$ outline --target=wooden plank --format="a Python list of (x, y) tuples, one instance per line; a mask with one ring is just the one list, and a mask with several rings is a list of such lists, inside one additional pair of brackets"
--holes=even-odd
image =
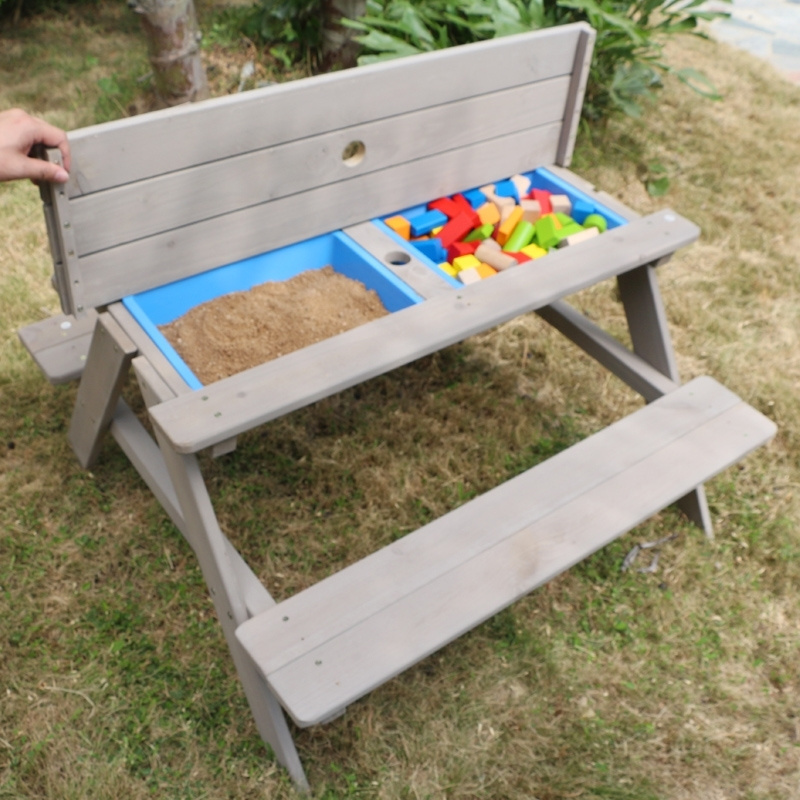
[(107, 312), (98, 316), (86, 363), (79, 387), (68, 433), (68, 440), (73, 449), (80, 464), (85, 468), (91, 467), (99, 455), (103, 436), (112, 419), (130, 363), (137, 351), (136, 346)]
[(152, 418), (179, 452), (194, 452), (401, 365), (524, 313), (551, 303), (564, 296), (651, 261), (694, 240), (700, 232), (695, 225), (667, 209), (601, 235), (588, 245), (560, 250), (537, 262), (536, 269), (511, 269), (482, 282), (431, 299), (263, 365), (238, 374), (152, 409)]
[(640, 357), (626, 348), (610, 335), (564, 301), (558, 301), (537, 311), (540, 316), (614, 374), (649, 401), (654, 400), (677, 389), (679, 384), (671, 380)]
[(586, 85), (587, 84), (596, 34), (594, 30), (582, 31), (579, 37), (575, 53), (575, 63), (572, 71), (571, 82), (557, 154), (555, 160), (555, 164), (566, 167), (570, 164), (581, 116)]
[[(315, 77), (94, 126), (69, 133), (75, 171), (68, 185), (71, 197), (284, 143), (364, 122), (506, 89), (514, 86), (570, 74), (574, 64), (574, 52), (580, 32), (592, 29), (581, 23), (487, 41)], [(302, 127), (296, 121), (301, 113), (307, 116)]]
[[(78, 253), (82, 256), (142, 238), (338, 182), (430, 156), (555, 123), (561, 124), (570, 83), (567, 76), (404, 114), (387, 117), (309, 136), (305, 135), (295, 141), (160, 176), (73, 200), (71, 207)], [(366, 146), (363, 159), (357, 164), (347, 164), (342, 155), (349, 142), (360, 141)], [(327, 117), (324, 109), (302, 108), (295, 119), (296, 130), (305, 130), (308, 120)], [(360, 107), (359, 98), (330, 98), (339, 106), (350, 103)], [(304, 217), (317, 210), (310, 205)]]
[(423, 298), (429, 298), (453, 291), (453, 286), (428, 266), (411, 254), (409, 250), (400, 247), (397, 242), (370, 221), (343, 229), (343, 232), (363, 248)]
[[(401, 540), (349, 569), (362, 573), (356, 581), (339, 580), (341, 594), (333, 602), (324, 591), (318, 611), (327, 617), (298, 620), (294, 597), (239, 628), (237, 635), (293, 718), (302, 726), (317, 723), (571, 566), (684, 494), (688, 489), (724, 469), (774, 434), (774, 424), (736, 398), (710, 379), (701, 379), (658, 401), (512, 481), (514, 494), (527, 500), (528, 518), (517, 518), (513, 533), (493, 536), (497, 519), (506, 517), (508, 483), (454, 512), (456, 519), (445, 517), (417, 532), (417, 545), (404, 552)], [(326, 627), (328, 609), (348, 616), (353, 605), (364, 611), (362, 589), (381, 592), (387, 582), (400, 596), (372, 605), (349, 624)], [(440, 571), (441, 555), (422, 535), (435, 527), (455, 530), (457, 562)], [(672, 418), (692, 418), (685, 429), (655, 443), (644, 441), (663, 420), (661, 405), (670, 405)], [(321, 631), (326, 637), (321, 644), (310, 643), (287, 658), (282, 642), (289, 628), (315, 636)], [(466, 553), (457, 546), (458, 536), (477, 527), (490, 530), (484, 550)], [(567, 486), (571, 497), (553, 504), (550, 498)], [(418, 582), (420, 572), (432, 568), (435, 576)], [(616, 456), (613, 466), (603, 463), (608, 454)], [(405, 570), (406, 560), (414, 562), (410, 575)], [(587, 450), (592, 451), (590, 469), (586, 467)], [(708, 396), (719, 391), (719, 405)], [(392, 556), (376, 563), (385, 550)], [(705, 399), (697, 403), (696, 392), (701, 391)], [(301, 594), (315, 595), (316, 586)], [(626, 458), (616, 457), (621, 448)]]
[(378, 172), (352, 178), (171, 231), (80, 259), (87, 302), (96, 306), (203, 271), (366, 220), (521, 171), (533, 169), (541, 165), (536, 159), (544, 153), (554, 157), (560, 125), (554, 124), (476, 144), (458, 151), (449, 151)]
[(79, 319), (70, 315), (56, 315), (19, 329), (18, 334), (20, 340), (49, 381), (54, 384), (64, 383), (79, 378), (85, 366), (97, 317), (97, 313), (92, 308), (87, 315)]

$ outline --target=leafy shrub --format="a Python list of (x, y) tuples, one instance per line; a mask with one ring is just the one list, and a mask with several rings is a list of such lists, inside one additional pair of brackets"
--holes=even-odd
[(361, 32), (357, 39), (366, 52), (358, 59), (361, 64), (577, 21), (588, 21), (598, 32), (584, 105), (584, 116), (591, 120), (605, 119), (614, 109), (636, 116), (641, 114), (642, 102), (653, 98), (662, 84), (662, 75), (672, 74), (706, 96), (713, 98), (717, 96), (713, 86), (702, 74), (693, 69), (675, 70), (663, 61), (663, 44), (670, 35), (687, 32), (702, 36), (697, 22), (722, 15), (701, 9), (702, 0), (528, 0), (367, 0), (367, 15), (357, 20), (344, 20), (345, 24)]

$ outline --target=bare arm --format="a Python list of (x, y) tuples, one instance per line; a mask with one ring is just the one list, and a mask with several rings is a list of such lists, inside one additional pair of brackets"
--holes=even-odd
[[(19, 179), (30, 179), (34, 181), (50, 181), (62, 183), (68, 180), (68, 171), (70, 167), (70, 152), (66, 134), (58, 128), (19, 109), (0, 112), (0, 182)], [(63, 157), (63, 168), (40, 159), (30, 157), (31, 148), (38, 144), (59, 148)]]

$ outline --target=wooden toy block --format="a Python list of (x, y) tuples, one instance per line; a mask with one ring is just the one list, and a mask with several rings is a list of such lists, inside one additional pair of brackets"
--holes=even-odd
[(541, 205), (538, 200), (524, 199), (519, 203), (523, 210), (523, 219), (534, 224), (542, 215)]
[(551, 193), (549, 191), (540, 189), (533, 189), (528, 198), (536, 200), (540, 203), (541, 210), (543, 215), (551, 213), (552, 211), (550, 200)]
[(575, 245), (599, 235), (600, 231), (594, 227), (589, 227), (563, 237), (558, 243), (558, 247), (565, 247)]
[(495, 184), (495, 191), (494, 193), (496, 197), (504, 197), (511, 198), (514, 202), (515, 205), (519, 203), (520, 197), (518, 193), (516, 185), (510, 180), (502, 180)]
[(476, 210), (482, 206), (486, 202), (487, 198), (485, 194), (479, 189), (473, 189), (463, 193), (463, 195), (470, 204), (472, 208)]
[(478, 215), (482, 224), (489, 224), (493, 226), (500, 222), (500, 211), (497, 205), (491, 201), (486, 201), (477, 211)]
[(531, 243), (521, 249), (520, 252), (526, 255), (531, 259), (534, 260), (543, 256), (547, 255), (548, 252), (535, 243)]
[(497, 274), (497, 270), (496, 270), (489, 265), (482, 262), (475, 268), (481, 278), (484, 279), (492, 276)]
[(552, 214), (544, 215), (535, 225), (536, 239), (541, 247), (547, 250), (553, 247), (557, 246), (559, 240), (558, 235), (558, 231), (560, 228), (558, 221)]
[(568, 215), (572, 215), (572, 202), (567, 194), (552, 194), (550, 198), (551, 206), (554, 213), (562, 213)]
[(601, 215), (596, 213), (592, 213), (585, 218), (582, 224), (586, 228), (596, 228), (602, 234), (607, 228), (607, 220)]
[(535, 224), (521, 219), (511, 233), (503, 247), (503, 251), (509, 252), (510, 251), (515, 252), (519, 251), (531, 242), (535, 234)]
[(411, 232), (412, 236), (417, 237), (430, 233), (435, 228), (448, 222), (446, 215), (439, 211), (434, 209), (418, 215), (410, 219)]
[(439, 238), (430, 238), (430, 239), (416, 243), (415, 246), (418, 251), (435, 263), (446, 261), (448, 256), (447, 251), (443, 248)]
[(579, 224), (584, 224), (586, 217), (594, 213), (595, 211), (594, 205), (584, 200), (578, 199), (573, 204), (571, 215)]
[(526, 262), (532, 260), (528, 255), (520, 251), (508, 254), (513, 257), (518, 264), (521, 264)]
[(384, 222), (388, 227), (404, 239), (408, 241), (411, 237), (411, 228), (409, 220), (401, 215), (398, 215), (385, 219)]
[(567, 225), (578, 224), (570, 216), (562, 212), (558, 212), (554, 211), (553, 214), (560, 223), (562, 227)]
[(515, 209), (520, 207), (509, 203), (500, 207), (500, 221), (499, 225), (502, 226), (505, 222), (511, 215), (514, 210)]
[(495, 239), (491, 238), (483, 241), (481, 244), (484, 250), (489, 249), (496, 250), (494, 251), (499, 252), (503, 249), (501, 246)]
[(482, 280), (477, 268), (473, 267), (458, 272), (457, 277), (464, 285), (476, 283)]
[(453, 195), (452, 200), (458, 205), (460, 209), (460, 214), (465, 212), (470, 213), (474, 211), (474, 210), (471, 204), (464, 195), (463, 193), (460, 193)]
[(449, 248), (452, 243), (462, 239), (472, 231), (472, 229), (480, 224), (480, 220), (477, 214), (470, 206), (468, 212), (464, 211), (446, 223), (439, 236), (443, 247)]
[(517, 192), (519, 198), (525, 198), (529, 193), (531, 185), (531, 179), (521, 174), (514, 174), (509, 180), (515, 185)]
[(488, 198), (492, 199), (491, 198), (495, 193), (495, 184), (489, 184), (480, 187), (480, 191)]
[(557, 233), (560, 242), (560, 240), (572, 235), (582, 232), (584, 228), (574, 221), (570, 221), (569, 223), (563, 226)]
[(451, 219), (459, 214), (463, 210), (460, 204), (456, 202), (450, 197), (442, 197), (430, 202), (427, 206), (429, 210), (436, 210), (440, 211), (446, 215), (448, 219)]
[(436, 237), (442, 230), (444, 226), (437, 226), (430, 231), (430, 236), (432, 237)]
[(489, 223), (485, 223), (471, 231), (462, 241), (465, 242), (481, 241), (491, 237), (494, 232), (494, 225)]
[(481, 261), (473, 254), (466, 254), (453, 259), (451, 262), (457, 272), (477, 266)]
[(452, 277), (457, 277), (457, 271), (449, 262), (443, 262), (437, 265), (444, 272)]
[(448, 261), (453, 263), (456, 258), (474, 253), (480, 244), (480, 240), (476, 240), (471, 242), (459, 241), (454, 242), (448, 247), (446, 252)]
[(520, 206), (515, 206), (506, 219), (502, 221), (495, 234), (495, 238), (501, 246), (505, 244), (517, 225), (522, 220), (523, 210)]
[(489, 246), (488, 240), (478, 247), (475, 252), (475, 257), (481, 262), (488, 264), (496, 270), (501, 271), (514, 266), (518, 263), (512, 255), (495, 249)]

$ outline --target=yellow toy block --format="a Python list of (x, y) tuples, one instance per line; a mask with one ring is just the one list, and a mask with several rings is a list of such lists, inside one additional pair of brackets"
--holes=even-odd
[(400, 215), (384, 219), (384, 223), (397, 234), (406, 240), (410, 240), (411, 236), (410, 223), (407, 219)]
[(480, 219), (482, 225), (486, 224), (497, 225), (500, 221), (500, 212), (496, 204), (490, 201), (477, 208), (477, 213)]
[(431, 238), (436, 237), (442, 230), (444, 226), (439, 226), (431, 230), (430, 235)]
[(452, 265), (459, 274), (463, 270), (477, 267), (481, 262), (473, 254), (467, 254), (456, 258), (453, 260)]
[(475, 269), (478, 273), (481, 279), (487, 278), (497, 274), (497, 270), (493, 269), (490, 265), (481, 262)]
[(523, 217), (523, 209), (519, 206), (515, 206), (505, 220), (501, 222), (495, 237), (497, 241), (501, 246), (505, 244), (516, 226)]
[(533, 260), (541, 257), (547, 255), (547, 251), (544, 249), (533, 243), (521, 248), (520, 252), (526, 255)]
[(456, 277), (458, 271), (448, 262), (444, 262), (439, 264), (439, 268), (452, 277)]

